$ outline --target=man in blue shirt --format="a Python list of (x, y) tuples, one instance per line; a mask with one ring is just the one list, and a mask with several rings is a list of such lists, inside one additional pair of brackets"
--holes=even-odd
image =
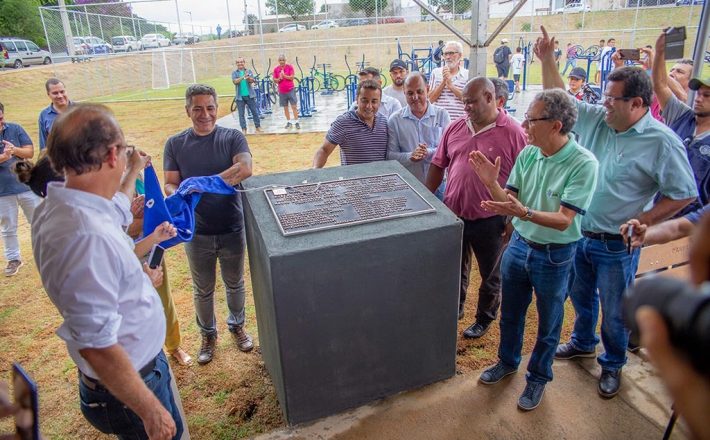
[(669, 84), (668, 76), (665, 71), (665, 33), (661, 33), (656, 42), (656, 52), (653, 63), (653, 72), (652, 76), (654, 89), (666, 123), (683, 141), (686, 148), (689, 161), (695, 176), (699, 197), (678, 214), (682, 215), (695, 210), (710, 202), (710, 77), (703, 80), (694, 77), (688, 84), (689, 88), (696, 91), (693, 108), (690, 107), (676, 97)]
[(68, 97), (65, 86), (58, 78), (51, 78), (46, 81), (45, 86), (47, 94), (52, 103), (46, 108), (42, 110), (39, 116), (38, 123), (40, 146), (40, 151), (46, 147), (47, 139), (51, 130), (54, 121), (59, 115), (67, 110), (73, 104)]
[(6, 277), (15, 275), (23, 264), (21, 258), (17, 233), (18, 221), (18, 204), (21, 208), (29, 224), (32, 222), (34, 210), (41, 200), (31, 191), (29, 187), (19, 182), (13, 171), (14, 165), (19, 159), (27, 159), (33, 156), (33, 147), (32, 142), (24, 129), (18, 124), (5, 122), (4, 106), (0, 102), (0, 225), (7, 264), (4, 273)]
[[(573, 131), (577, 134), (579, 143), (592, 152), (599, 162), (599, 181), (587, 213), (582, 220), (582, 238), (577, 246), (574, 276), (571, 281), (569, 294), (576, 313), (575, 325), (570, 342), (559, 345), (555, 355), (556, 359), (570, 359), (576, 357), (594, 357), (599, 338), (595, 333), (600, 302), (602, 313), (601, 335), (605, 350), (597, 359), (602, 368), (598, 391), (602, 397), (611, 398), (619, 392), (622, 368), (625, 364), (629, 333), (624, 324), (622, 314), (623, 291), (633, 282), (638, 265), (639, 249), (627, 253), (624, 239), (619, 233), (619, 227), (630, 218), (636, 218), (644, 224), (653, 225), (673, 215), (697, 197), (696, 185), (682, 143), (672, 131), (653, 118), (649, 110), (652, 97), (651, 80), (645, 71), (636, 67), (621, 67), (610, 73), (601, 106), (575, 101), (579, 115)], [(564, 82), (556, 67), (554, 57), (554, 41), (542, 26), (543, 36), (537, 39), (535, 54), (542, 60), (543, 88), (564, 88)], [(659, 191), (661, 196), (652, 208), (647, 208)]]
[[(425, 76), (419, 72), (411, 72), (404, 82), (404, 92), (408, 105), (400, 110), (396, 111), (388, 120), (388, 131), (389, 135), (387, 159), (398, 161), (423, 183), (425, 182), (428, 169), (444, 129), (449, 125), (450, 121), (448, 110), (428, 103), (428, 88)], [(436, 193), (439, 198), (443, 198), (443, 183)]]

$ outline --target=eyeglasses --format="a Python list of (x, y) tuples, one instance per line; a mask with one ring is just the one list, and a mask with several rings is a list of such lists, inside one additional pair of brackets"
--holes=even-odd
[(531, 119), (527, 113), (526, 113), (525, 112), (524, 118), (524, 122), (526, 122), (529, 124), (534, 122), (541, 121), (551, 120), (553, 118), (549, 117), (532, 118)]
[(446, 56), (450, 56), (455, 55), (460, 53), (456, 51), (446, 51), (448, 52), (443, 52), (443, 55)]
[(603, 94), (601, 100), (604, 103), (611, 101), (613, 102), (619, 100), (625, 101), (625, 102), (630, 100), (634, 98), (632, 97), (616, 97)]

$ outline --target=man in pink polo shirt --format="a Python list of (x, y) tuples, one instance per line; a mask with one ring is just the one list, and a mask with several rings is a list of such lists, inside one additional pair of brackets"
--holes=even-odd
[(496, 317), (501, 300), (499, 258), (503, 245), (502, 235), (505, 229), (505, 217), (496, 215), (481, 208), (481, 201), (490, 199), (489, 192), (468, 165), (469, 154), (474, 151), (480, 151), (493, 162), (500, 156), (501, 167), (498, 181), (504, 186), (518, 154), (526, 144), (526, 136), (522, 127), (504, 111), (497, 109), (494, 84), (488, 78), (478, 77), (469, 81), (465, 86), (462, 94), (464, 107), (467, 117), (452, 122), (444, 132), (428, 172), (426, 186), (433, 192), (438, 188), (446, 170), (448, 178), (443, 202), (464, 222), (462, 249), (459, 318), (463, 318), (466, 295), (468, 287), (472, 253), (475, 255), (482, 281), (479, 290), (479, 296), (475, 322), (463, 332), (465, 338), (479, 338), (486, 333), (491, 323)]
[(284, 54), (280, 54), (278, 58), (279, 65), (274, 68), (273, 77), (278, 86), (279, 98), (279, 105), (283, 107), (285, 116), (287, 120), (286, 129), (292, 128), (291, 116), (289, 110), (289, 104), (293, 113), (295, 128), (300, 129), (300, 124), (298, 119), (297, 100), (297, 91), (294, 84), (295, 69), (292, 65), (286, 63), (286, 58)]

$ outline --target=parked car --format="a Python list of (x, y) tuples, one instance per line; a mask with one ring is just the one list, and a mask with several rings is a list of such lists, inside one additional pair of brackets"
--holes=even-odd
[(111, 43), (115, 52), (124, 52), (138, 51), (143, 50), (143, 46), (141, 42), (134, 37), (129, 35), (121, 36), (112, 37)]
[(297, 31), (306, 30), (306, 26), (299, 24), (298, 24), (292, 23), (294, 24), (289, 24), (279, 29), (279, 32), (293, 32)]
[(34, 43), (28, 40), (13, 38), (0, 38), (0, 66), (7, 67), (21, 68), (21, 67), (34, 64), (52, 64), (52, 59), (50, 53), (41, 49)]
[(191, 32), (185, 32), (181, 34), (180, 33), (176, 34), (172, 42), (174, 44), (193, 44), (199, 42), (199, 36), (195, 35)]
[(315, 25), (312, 26), (311, 29), (325, 29), (338, 28), (339, 26), (335, 21), (331, 20), (324, 20), (319, 23)]
[(74, 47), (74, 51), (75, 55), (88, 55), (90, 52), (90, 46), (86, 43), (82, 37), (73, 37), (72, 39)]
[(677, 5), (675, 6), (692, 5), (702, 5), (706, 2), (703, 0), (676, 0), (675, 4)]
[(167, 47), (171, 45), (171, 41), (161, 34), (145, 34), (140, 40), (144, 48), (154, 48)]
[(583, 12), (587, 12), (591, 11), (591, 7), (583, 2), (579, 1), (574, 1), (564, 5), (563, 7), (555, 10), (556, 13), (570, 13)]
[(89, 54), (107, 54), (113, 52), (113, 46), (107, 43), (103, 40), (97, 37), (91, 36), (81, 37), (84, 41), (89, 47)]
[(352, 18), (354, 19), (349, 19), (343, 22), (342, 22), (341, 26), (345, 27), (358, 26), (366, 25), (370, 24), (369, 20), (366, 18)]

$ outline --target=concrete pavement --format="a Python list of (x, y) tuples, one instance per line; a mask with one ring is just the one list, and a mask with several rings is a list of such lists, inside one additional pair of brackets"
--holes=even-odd
[[(377, 402), (308, 424), (286, 428), (258, 437), (263, 440), (304, 439), (372, 440), (389, 439), (575, 439), (661, 439), (670, 415), (671, 401), (649, 363), (634, 355), (630, 355), (628, 365), (624, 368), (621, 393), (613, 399), (603, 399), (597, 393), (597, 383), (600, 370), (594, 359), (554, 361), (554, 381), (548, 384), (541, 404), (535, 411), (523, 412), (517, 409), (517, 400), (525, 385), (524, 369), (529, 357), (524, 358), (519, 372), (494, 385), (484, 385), (477, 382), (480, 371), (473, 374), (459, 375), (451, 379), (384, 399)], [(671, 439), (688, 439), (687, 429), (678, 423)]]

